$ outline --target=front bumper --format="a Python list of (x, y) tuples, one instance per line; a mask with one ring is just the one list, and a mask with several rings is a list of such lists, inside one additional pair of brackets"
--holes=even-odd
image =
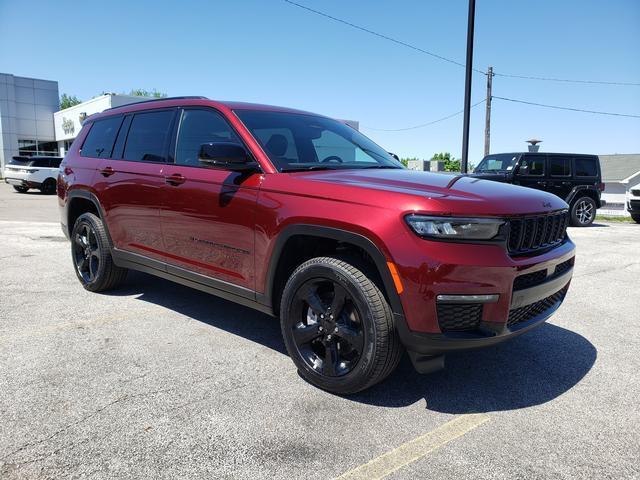
[(555, 313), (562, 303), (572, 278), (573, 267), (565, 273), (549, 281), (533, 287), (516, 291), (512, 295), (510, 314), (509, 318), (518, 318), (523, 311), (528, 313), (523, 321), (510, 323), (509, 319), (503, 323), (489, 322), (481, 322), (477, 328), (468, 332), (425, 333), (409, 331), (404, 318), (396, 318), (396, 323), (401, 341), (408, 350), (423, 355), (438, 355), (453, 351), (480, 348), (497, 344), (515, 337), (540, 325)]

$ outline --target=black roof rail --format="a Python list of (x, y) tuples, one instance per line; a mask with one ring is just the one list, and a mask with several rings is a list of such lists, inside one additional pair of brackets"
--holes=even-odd
[(202, 96), (177, 96), (173, 97), (156, 98), (149, 100), (145, 100), (137, 102), (133, 102), (113, 107), (103, 110), (104, 111), (108, 111), (114, 109), (128, 106), (138, 104), (145, 104), (153, 102), (169, 100), (176, 100), (195, 99), (208, 100), (208, 97)]

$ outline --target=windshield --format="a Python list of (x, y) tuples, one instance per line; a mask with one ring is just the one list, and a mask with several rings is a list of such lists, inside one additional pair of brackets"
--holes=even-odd
[(279, 112), (240, 109), (235, 111), (236, 114), (256, 139), (279, 171), (330, 169), (393, 168), (405, 168), (396, 160), (387, 152), (356, 130), (338, 121), (323, 117), (313, 115)]
[(474, 171), (474, 173), (491, 172), (504, 172), (513, 170), (517, 160), (517, 155), (513, 154), (498, 154), (494, 155), (489, 155), (484, 157), (483, 159)]

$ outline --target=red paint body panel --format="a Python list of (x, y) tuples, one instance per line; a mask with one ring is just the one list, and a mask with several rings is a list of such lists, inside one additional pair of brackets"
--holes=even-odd
[[(362, 235), (371, 241), (388, 261), (396, 265), (403, 289), (399, 297), (409, 331), (439, 333), (435, 297), (440, 294), (499, 294), (498, 302), (485, 305), (483, 320), (503, 325), (508, 315), (514, 278), (520, 274), (549, 268), (574, 256), (574, 245), (569, 239), (560, 246), (537, 256), (516, 258), (510, 257), (503, 245), (439, 242), (420, 239), (407, 225), (403, 217), (412, 213), (463, 216), (509, 217), (544, 213), (568, 207), (561, 199), (545, 192), (475, 178), (401, 170), (346, 170), (279, 173), (257, 142), (234, 113), (233, 109), (255, 109), (298, 112), (290, 109), (196, 99), (154, 102), (154, 109), (197, 105), (216, 109), (228, 120), (260, 165), (261, 173), (246, 175), (223, 170), (165, 164), (83, 158), (78, 153), (88, 129), (83, 129), (62, 163), (59, 190), (64, 225), (66, 220), (68, 193), (80, 188), (93, 194), (100, 204), (115, 247), (155, 259), (262, 294), (269, 283), (269, 268), (280, 234), (291, 225), (315, 225), (336, 228)], [(148, 110), (150, 105), (140, 103), (117, 108), (92, 117)], [(166, 176), (183, 175), (184, 183), (173, 185), (165, 183)], [(110, 165), (116, 173), (104, 178), (98, 170)]]

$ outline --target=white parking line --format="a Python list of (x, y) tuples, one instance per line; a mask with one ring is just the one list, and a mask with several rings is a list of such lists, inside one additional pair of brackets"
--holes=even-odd
[(467, 433), (489, 420), (489, 416), (484, 414), (466, 414), (455, 418), (431, 431), (404, 444), (352, 470), (346, 472), (339, 476), (336, 480), (368, 480), (381, 479), (409, 464), (416, 461), (451, 441)]

